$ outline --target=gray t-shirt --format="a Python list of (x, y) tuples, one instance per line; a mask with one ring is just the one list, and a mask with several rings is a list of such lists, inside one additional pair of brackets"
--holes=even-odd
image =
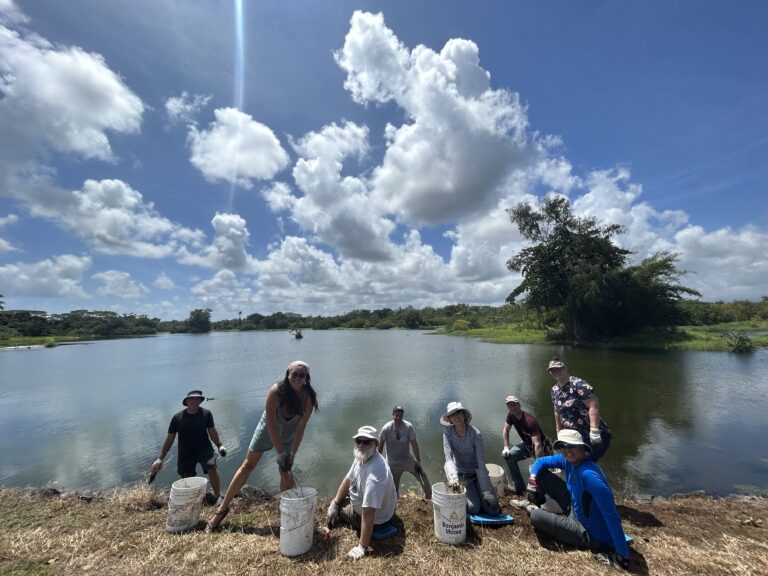
[(411, 423), (402, 419), (400, 428), (396, 428), (394, 421), (390, 421), (382, 427), (380, 435), (380, 442), (384, 443), (387, 461), (392, 464), (398, 464), (411, 460), (410, 442), (416, 438), (415, 431)]
[(374, 455), (362, 466), (355, 459), (346, 477), (350, 482), (349, 497), (355, 511), (361, 515), (363, 507), (376, 509), (374, 519), (374, 524), (381, 524), (390, 520), (395, 513), (397, 502), (397, 494), (389, 467), (384, 459), (378, 451), (374, 451)]

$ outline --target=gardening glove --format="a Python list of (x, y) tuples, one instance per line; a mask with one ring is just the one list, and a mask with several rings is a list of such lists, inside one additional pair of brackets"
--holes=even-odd
[(163, 460), (160, 458), (158, 458), (153, 462), (152, 467), (153, 468), (160, 469), (163, 465)]
[(221, 457), (226, 457), (227, 451), (226, 447), (222, 444), (218, 446), (218, 452)]
[(506, 459), (509, 455), (510, 454), (510, 450), (508, 447), (504, 447), (502, 451), (502, 457)]
[(593, 448), (598, 448), (602, 446), (602, 439), (601, 434), (599, 428), (590, 428), (589, 438)]
[(483, 494), (483, 508), (491, 515), (496, 515), (502, 513), (496, 495), (486, 490)]
[(421, 474), (423, 470), (422, 465), (419, 463), (421, 462), (416, 461), (414, 467), (415, 470), (417, 474)]
[(337, 522), (339, 515), (339, 506), (334, 499), (332, 500), (329, 506), (327, 513), (327, 526), (329, 527), (333, 526)]
[(365, 547), (359, 544), (348, 552), (346, 556), (347, 559), (353, 561), (359, 560), (361, 558), (365, 555), (366, 551)]

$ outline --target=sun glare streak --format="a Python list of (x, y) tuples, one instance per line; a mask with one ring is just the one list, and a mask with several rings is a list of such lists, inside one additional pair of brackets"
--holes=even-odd
[[(236, 41), (235, 46), (234, 107), (242, 112), (244, 99), (244, 47), (245, 45), (244, 32), (243, 4), (242, 0), (234, 0), (235, 36)], [(235, 185), (237, 173), (233, 175), (230, 185), (228, 208), (229, 212), (233, 209)], [(237, 171), (239, 151), (240, 129), (238, 131), (238, 144), (235, 148), (235, 170)]]

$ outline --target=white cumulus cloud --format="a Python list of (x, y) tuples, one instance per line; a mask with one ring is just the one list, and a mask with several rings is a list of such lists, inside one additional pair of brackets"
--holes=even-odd
[(176, 287), (175, 283), (169, 275), (165, 272), (163, 270), (155, 279), (152, 284), (156, 288), (164, 290), (170, 290)]
[(270, 128), (255, 120), (249, 115), (233, 108), (221, 108), (214, 111), (216, 120), (210, 124), (207, 130), (199, 130), (194, 126), (190, 126), (188, 137), (191, 153), (190, 162), (211, 182), (224, 181), (249, 189), (253, 186), (253, 180), (269, 180), (288, 165), (289, 158), (278, 139)]
[(141, 283), (134, 280), (128, 272), (113, 270), (108, 270), (92, 274), (92, 278), (103, 284), (95, 291), (102, 296), (112, 296), (129, 300), (138, 300), (148, 293), (149, 289)]
[(168, 98), (165, 103), (165, 109), (171, 124), (195, 124), (197, 114), (207, 105), (211, 98), (211, 95), (192, 95), (184, 91), (178, 96)]
[(0, 266), (0, 282), (5, 296), (44, 297), (71, 297), (88, 298), (87, 294), (81, 285), (82, 275), (92, 264), (91, 258), (87, 256), (63, 255), (52, 257), (38, 262), (26, 263), (22, 262)]

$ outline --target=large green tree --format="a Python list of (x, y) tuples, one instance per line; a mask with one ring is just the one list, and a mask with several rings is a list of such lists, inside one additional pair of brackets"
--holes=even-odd
[(207, 309), (196, 309), (192, 310), (186, 322), (189, 332), (196, 333), (206, 333), (211, 331), (211, 309), (205, 308)]
[(567, 199), (559, 196), (548, 196), (537, 206), (523, 202), (508, 210), (510, 218), (530, 245), (508, 260), (507, 267), (514, 272), (522, 273), (524, 281), (506, 298), (511, 304), (522, 295), (530, 308), (551, 315), (562, 324), (567, 336), (581, 342), (625, 334), (646, 326), (661, 326), (674, 324), (679, 318), (678, 300), (685, 294), (699, 294), (677, 283), (680, 274), (675, 267), (676, 256), (665, 253), (658, 253), (637, 266), (627, 267), (627, 261), (631, 252), (614, 244), (611, 238), (625, 230), (619, 225), (601, 225), (594, 217), (575, 217)]

